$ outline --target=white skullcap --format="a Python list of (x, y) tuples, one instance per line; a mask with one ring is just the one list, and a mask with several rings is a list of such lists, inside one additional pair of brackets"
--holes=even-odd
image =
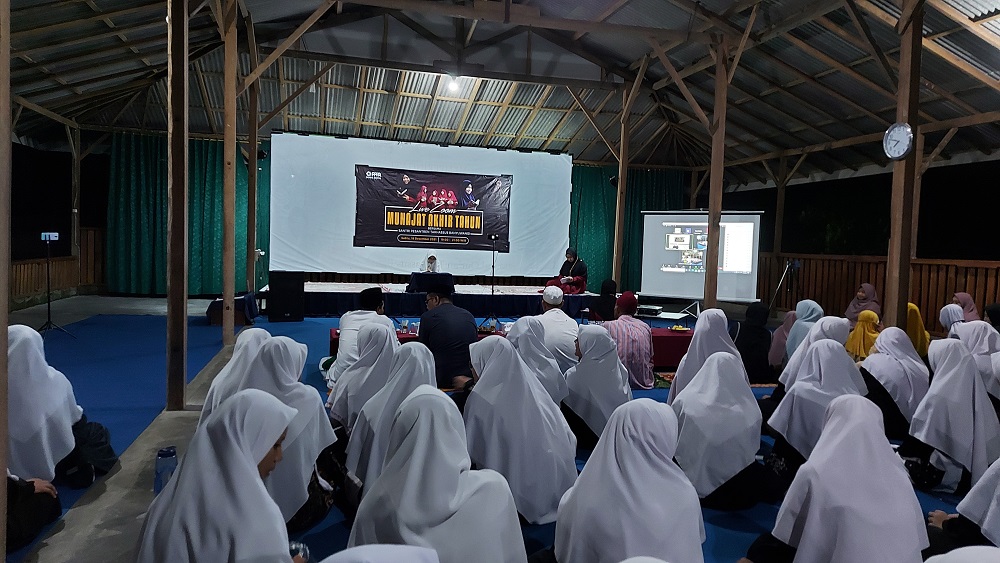
[(553, 286), (549, 286), (544, 289), (543, 296), (543, 301), (548, 304), (553, 305), (561, 305), (563, 301), (564, 295), (563, 291), (559, 287)]

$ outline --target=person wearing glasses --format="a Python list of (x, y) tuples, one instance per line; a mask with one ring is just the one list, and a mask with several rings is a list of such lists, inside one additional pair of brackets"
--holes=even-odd
[(454, 305), (450, 299), (455, 287), (443, 284), (432, 288), (426, 295), (427, 311), (421, 316), (419, 330), (419, 341), (428, 347), (433, 354), (435, 360), (437, 384), (440, 389), (462, 388), (471, 379), (469, 346), (478, 341), (477, 326), (473, 315), (466, 310)]

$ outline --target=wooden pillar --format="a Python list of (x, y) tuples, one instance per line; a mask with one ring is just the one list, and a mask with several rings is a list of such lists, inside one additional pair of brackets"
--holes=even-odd
[(914, 184), (912, 203), (912, 215), (910, 237), (910, 258), (915, 260), (917, 252), (918, 235), (919, 227), (920, 203), (924, 165), (926, 157), (924, 153), (925, 145), (925, 137), (922, 133), (915, 136), (915, 151), (917, 154), (917, 173)]
[[(621, 276), (624, 257), (623, 255), (625, 212), (627, 188), (627, 177), (629, 162), (629, 124), (628, 116), (624, 110), (621, 119), (621, 137), (619, 151), (619, 164), (616, 209), (615, 235), (613, 278), (621, 287), (622, 280)], [(629, 93), (628, 89), (623, 89), (623, 107), (627, 107)]]
[(188, 236), (188, 13), (188, 0), (168, 0), (168, 40), (167, 113), (168, 159), (167, 322), (167, 410), (181, 410), (185, 408), (185, 395), (187, 359)]
[[(915, 149), (902, 160), (894, 162), (890, 219), (890, 236), (887, 269), (887, 282), (883, 321), (886, 325), (905, 328), (910, 285), (910, 270), (914, 191), (918, 173), (918, 155)], [(922, 42), (923, 0), (904, 0), (902, 13), (913, 13), (911, 22), (903, 30), (901, 37), (896, 121), (909, 123), (914, 130), (915, 142), (920, 136), (918, 124), (920, 72)]]
[(235, 251), (235, 186), (236, 176), (235, 161), (237, 153), (236, 136), (236, 108), (238, 69), (238, 58), (237, 29), (235, 23), (237, 0), (225, 0), (224, 21), (224, 160), (222, 277), (223, 281), (223, 345), (234, 345)]
[(725, 143), (728, 77), (728, 46), (724, 37), (719, 44), (714, 47), (716, 61), (714, 107), (713, 111), (711, 160), (709, 184), (709, 209), (708, 218), (709, 228), (705, 266), (704, 307), (711, 308), (717, 306), (717, 299), (719, 256), (725, 151)]
[(246, 231), (247, 243), (246, 278), (246, 291), (251, 292), (256, 291), (256, 264), (257, 258), (256, 229), (258, 166), (259, 136), (258, 137), (259, 119), (258, 103), (259, 95), (259, 85), (256, 80), (250, 88), (248, 97), (250, 116), (249, 121), (248, 166), (247, 205), (247, 227)]
[[(11, 118), (10, 62), (11, 58), (10, 30), (11, 26), (10, 0), (0, 0), (0, 297), (0, 348), (7, 351), (9, 299), (10, 244), (11, 146), (12, 125)], [(0, 404), (5, 407), (0, 409), (0, 442), (5, 446), (0, 448), (0, 469), (6, 470), (8, 466), (7, 452), (8, 434), (8, 388), (7, 353), (0, 354)], [(0, 489), (0, 530), (6, 530), (7, 498), (6, 486)], [(6, 534), (0, 534), (0, 552), (6, 553)]]

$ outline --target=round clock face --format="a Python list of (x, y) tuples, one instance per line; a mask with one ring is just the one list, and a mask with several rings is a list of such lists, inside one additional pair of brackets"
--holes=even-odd
[(883, 141), (883, 148), (887, 157), (894, 160), (900, 160), (906, 157), (912, 149), (913, 143), (913, 133), (909, 124), (905, 123), (896, 123), (889, 127), (884, 136)]

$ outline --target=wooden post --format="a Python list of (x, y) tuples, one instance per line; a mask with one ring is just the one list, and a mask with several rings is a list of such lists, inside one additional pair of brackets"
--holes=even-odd
[(188, 234), (188, 113), (189, 109), (188, 88), (188, 0), (168, 0), (168, 42), (167, 111), (168, 161), (167, 310), (167, 410), (181, 410), (185, 408), (185, 394), (187, 363)]
[(705, 266), (704, 307), (711, 308), (717, 305), (719, 254), (725, 154), (725, 142), (728, 78), (728, 45), (724, 36), (720, 43), (714, 47), (716, 54), (715, 84), (711, 160), (709, 187), (708, 239)]
[(912, 215), (910, 237), (910, 259), (916, 259), (919, 225), (920, 202), (924, 165), (928, 158), (924, 153), (925, 143), (925, 137), (922, 133), (918, 133), (915, 137), (915, 146), (914, 150), (917, 155), (917, 172), (914, 184), (912, 202)]
[(235, 17), (237, 6), (237, 0), (225, 0), (224, 32), (224, 149), (223, 222), (222, 276), (223, 280), (223, 345), (230, 345), (235, 343), (234, 326), (235, 274), (235, 186), (236, 176), (235, 161), (237, 153), (236, 138), (236, 108), (238, 69), (238, 38)]
[[(891, 202), (889, 250), (888, 255), (886, 297), (883, 320), (886, 325), (905, 328), (910, 285), (911, 227), (913, 220), (913, 199), (918, 170), (918, 153), (913, 149), (908, 156), (894, 164)], [(903, 0), (903, 12), (912, 14), (911, 20), (903, 28), (901, 35), (896, 121), (908, 123), (914, 128), (915, 143), (921, 135), (918, 126), (920, 71), (922, 44), (923, 0)]]
[(81, 141), (81, 135), (79, 127), (71, 128), (70, 137), (72, 161), (71, 192), (71, 252), (72, 256), (79, 258), (80, 254), (80, 199), (82, 150)]
[[(10, 32), (11, 17), (10, 12), (10, 0), (0, 0), (0, 297), (0, 348), (7, 351), (8, 343), (8, 326), (10, 255), (10, 231), (11, 167), (12, 163), (11, 150), (11, 137), (12, 133), (11, 112), (10, 65), (11, 55)], [(5, 446), (8, 442), (8, 363), (7, 354), (3, 353), (0, 358), (0, 405), (5, 405), (0, 411), (0, 439)], [(7, 520), (7, 490), (4, 486), (0, 492), (0, 530), (6, 530)], [(0, 469), (6, 470), (8, 466), (7, 447), (0, 447)], [(0, 534), (0, 552), (6, 553), (6, 534)]]
[[(628, 116), (623, 112), (621, 119), (621, 135), (619, 151), (619, 161), (618, 180), (616, 204), (615, 241), (614, 251), (613, 278), (621, 287), (622, 277), (621, 279), (624, 245), (624, 231), (628, 165), (629, 129)], [(627, 106), (628, 91), (627, 89), (623, 91), (623, 106)]]

